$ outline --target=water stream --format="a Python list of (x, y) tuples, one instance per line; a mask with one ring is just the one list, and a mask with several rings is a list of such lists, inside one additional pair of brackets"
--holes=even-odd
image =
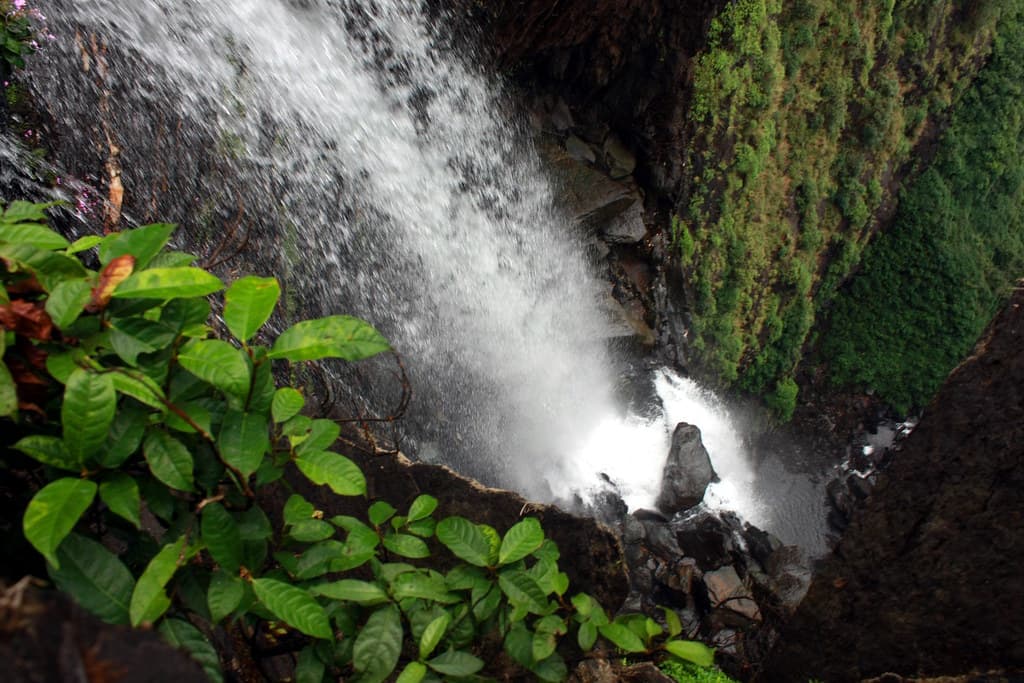
[[(758, 475), (725, 407), (691, 381), (664, 370), (654, 378), (663, 408), (657, 418), (623, 415), (613, 399), (618, 370), (606, 347), (610, 329), (600, 306), (601, 284), (583, 258), (584, 249), (553, 198), (524, 126), (496, 83), (473, 67), (472, 55), (455, 55), (415, 3), (407, 0), (49, 0), (39, 3), (56, 38), (29, 65), (36, 96), (58, 123), (63, 150), (88, 149), (94, 157), (66, 163), (75, 180), (103, 185), (95, 164), (116, 146), (125, 188), (138, 208), (126, 221), (175, 220), (191, 249), (215, 244), (233, 222), (245, 221), (250, 231), (245, 267), (280, 276), (289, 292), (287, 313), (304, 316), (342, 312), (360, 315), (380, 328), (405, 357), (415, 396), (402, 447), (426, 457), (436, 454), (466, 473), (546, 500), (588, 490), (602, 471), (616, 481), (630, 506), (649, 506), (657, 490), (671, 429), (679, 420), (698, 424), (722, 481), (710, 489), (709, 504), (737, 510), (753, 522), (771, 527), (775, 502), (757, 483)], [(82, 221), (96, 225), (99, 213), (81, 205)]]

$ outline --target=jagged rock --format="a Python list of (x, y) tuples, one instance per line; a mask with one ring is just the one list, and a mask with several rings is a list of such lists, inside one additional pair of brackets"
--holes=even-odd
[(812, 577), (812, 572), (807, 559), (797, 546), (784, 546), (773, 553), (764, 565), (768, 575), (768, 585), (771, 592), (778, 602), (779, 607), (786, 613), (791, 613), (796, 610), (808, 591)]
[(675, 524), (677, 541), (687, 556), (694, 557), (699, 566), (706, 570), (715, 569), (734, 561), (733, 553), (736, 549), (732, 529), (716, 514), (706, 511), (700, 513)]
[(587, 659), (580, 663), (569, 678), (567, 683), (617, 683), (619, 679), (610, 663), (604, 659)]
[(665, 514), (671, 515), (698, 505), (702, 500), (707, 487), (716, 477), (707, 451), (703, 445), (699, 428), (686, 423), (679, 423), (675, 429), (668, 458), (662, 474), (662, 488), (656, 502), (657, 508)]
[(613, 135), (609, 135), (605, 140), (603, 146), (604, 161), (608, 167), (610, 177), (614, 179), (621, 179), (631, 175), (636, 167), (636, 157), (621, 141)]
[(601, 228), (601, 234), (608, 243), (634, 243), (643, 239), (646, 234), (647, 230), (643, 220), (643, 207), (638, 201), (628, 207), (625, 211), (609, 219)]
[(712, 607), (722, 607), (742, 615), (750, 620), (759, 621), (761, 617), (761, 612), (750, 590), (741, 579), (733, 566), (729, 565), (704, 574), (703, 581), (707, 588)]
[(748, 551), (752, 557), (758, 561), (762, 566), (766, 564), (771, 556), (783, 546), (782, 540), (770, 533), (753, 526), (748, 523), (743, 526), (743, 535)]
[(596, 162), (597, 158), (596, 153), (590, 145), (580, 138), (574, 135), (570, 135), (567, 139), (565, 143), (566, 150), (571, 157), (577, 160), (592, 164)]
[(643, 521), (646, 532), (646, 545), (650, 552), (662, 558), (667, 559), (682, 557), (683, 553), (671, 528), (667, 523), (654, 520)]

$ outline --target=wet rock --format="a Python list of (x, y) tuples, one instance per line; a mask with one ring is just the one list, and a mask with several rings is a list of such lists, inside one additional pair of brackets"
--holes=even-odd
[(592, 164), (597, 162), (597, 158), (596, 153), (590, 145), (575, 135), (571, 135), (567, 139), (565, 143), (566, 152), (574, 159)]
[(807, 559), (797, 546), (784, 546), (772, 554), (765, 563), (768, 576), (768, 586), (778, 605), (786, 613), (791, 613), (796, 610), (808, 591), (812, 577), (812, 570)]
[(770, 557), (778, 550), (783, 547), (782, 541), (772, 534), (749, 524), (744, 524), (743, 535), (748, 551), (761, 565), (765, 565)]
[(761, 613), (752, 593), (739, 576), (734, 567), (726, 566), (704, 574), (703, 581), (707, 588), (712, 607), (721, 607), (737, 613), (751, 620), (760, 621)]
[(675, 680), (662, 672), (653, 663), (646, 662), (621, 668), (619, 671), (619, 680), (625, 683), (675, 683)]
[(662, 487), (656, 503), (657, 508), (662, 512), (669, 515), (694, 507), (702, 501), (707, 487), (716, 477), (708, 454), (702, 442), (699, 427), (685, 423), (679, 423), (675, 429), (668, 458), (662, 474)]
[(616, 683), (619, 679), (611, 664), (606, 659), (588, 659), (579, 664), (568, 680), (569, 683)]
[(603, 148), (604, 160), (609, 170), (609, 176), (614, 179), (621, 179), (631, 175), (636, 167), (636, 157), (615, 135), (610, 135), (604, 141)]
[(736, 549), (733, 532), (729, 525), (718, 516), (710, 512), (705, 511), (675, 524), (677, 541), (687, 556), (694, 557), (699, 566), (706, 570), (714, 569), (733, 562), (733, 554)]
[(678, 543), (674, 532), (668, 523), (655, 520), (649, 520), (643, 522), (646, 533), (646, 547), (654, 554), (667, 559), (684, 556)]
[(643, 207), (638, 201), (628, 207), (625, 211), (611, 218), (600, 228), (601, 234), (608, 243), (636, 243), (643, 239), (646, 234), (647, 230), (643, 220)]

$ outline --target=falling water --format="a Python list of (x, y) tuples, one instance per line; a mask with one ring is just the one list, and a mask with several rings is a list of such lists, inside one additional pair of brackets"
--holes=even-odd
[[(134, 221), (175, 220), (182, 223), (188, 248), (210, 247), (244, 220), (251, 232), (242, 266), (274, 273), (284, 279), (292, 316), (349, 312), (377, 324), (403, 355), (412, 377), (414, 405), (404, 447), (428, 458), (435, 454), (474, 476), (546, 499), (585, 493), (602, 471), (617, 482), (631, 506), (649, 506), (656, 492), (671, 430), (678, 420), (699, 425), (721, 479), (708, 498), (758, 519), (757, 502), (746, 495), (753, 475), (725, 408), (691, 382), (664, 371), (656, 379), (663, 412), (655, 418), (622, 415), (612, 400), (617, 371), (606, 347), (610, 329), (600, 310), (601, 287), (585, 262), (579, 237), (557, 207), (527, 135), (494, 82), (454, 53), (411, 0), (148, 0), (50, 0), (40, 3), (57, 39), (34, 60), (31, 74), (36, 96), (57, 122), (65, 150), (90, 149), (103, 159), (115, 146), (127, 194), (136, 199)], [(94, 158), (68, 164), (71, 174), (97, 173)]]

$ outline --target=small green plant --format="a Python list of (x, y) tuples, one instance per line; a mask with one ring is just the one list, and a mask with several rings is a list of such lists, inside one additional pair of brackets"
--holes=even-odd
[(33, 31), (30, 22), (30, 12), (26, 5), (25, 0), (0, 0), (0, 75), (4, 74), (8, 67), (21, 68), (25, 66), (24, 56), (32, 51)]
[(724, 673), (716, 668), (699, 667), (687, 662), (677, 661), (666, 661), (659, 665), (661, 671), (679, 683), (735, 683), (735, 681)]
[[(275, 278), (242, 277), (228, 286), (185, 254), (165, 248), (174, 226), (161, 224), (69, 242), (46, 225), (45, 206), (13, 201), (0, 216), (0, 323), (0, 414), (5, 435), (16, 434), (3, 458), (6, 468), (29, 468), (41, 483), (23, 510), (23, 535), (45, 558), (53, 582), (106, 622), (136, 626), (154, 624), (170, 642), (190, 651), (213, 680), (222, 680), (220, 658), (208, 635), (219, 627), (287, 634), (297, 663), (296, 679), (382, 681), (398, 673), (400, 683), (504, 673), (487, 667), (505, 666), (550, 682), (566, 678), (569, 664), (601, 639), (628, 656), (654, 657), (712, 665), (713, 650), (679, 637), (683, 629), (675, 613), (665, 609), (664, 627), (643, 614), (611, 618), (591, 595), (569, 592), (569, 580), (558, 567), (559, 552), (534, 518), (525, 518), (503, 533), (461, 517), (434, 518), (438, 500), (424, 493), (401, 511), (385, 500), (368, 501), (364, 516), (328, 516), (297, 492), (289, 495), (281, 510), (263, 510), (269, 487), (290, 491), (289, 482), (303, 478), (342, 497), (366, 497), (366, 478), (355, 462), (330, 449), (340, 434), (338, 423), (301, 414), (307, 403), (301, 389), (276, 385), (272, 365), (336, 358), (352, 362), (389, 350), (388, 342), (367, 322), (344, 315), (299, 322), (286, 329), (269, 346), (254, 342), (279, 302), (280, 288)], [(224, 290), (223, 321), (231, 341), (212, 338), (210, 296)], [(95, 249), (99, 270), (86, 267), (77, 255)], [(102, 542), (111, 538), (125, 551), (115, 554)]]

